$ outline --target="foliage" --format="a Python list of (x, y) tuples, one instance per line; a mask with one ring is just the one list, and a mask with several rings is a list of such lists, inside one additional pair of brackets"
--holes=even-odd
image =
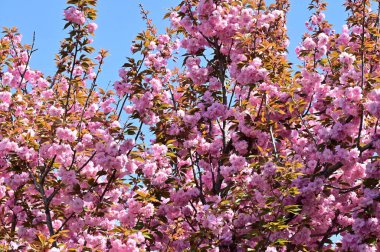
[[(159, 34), (143, 8), (141, 14), (147, 25), (146, 30), (138, 34), (130, 49), (137, 57), (129, 58), (119, 71), (120, 79), (114, 83), (114, 91), (106, 91), (98, 87), (98, 78), (107, 53), (104, 49), (93, 58), (92, 36), (98, 25), (92, 22), (96, 19), (96, 0), (68, 0), (69, 7), (64, 11), (68, 36), (61, 43), (61, 49), (56, 56), (57, 72), (49, 77), (29, 66), (35, 46), (22, 44), (16, 28), (6, 28), (0, 42), (0, 184), (0, 248), (6, 251), (331, 251), (376, 251), (379, 247), (380, 227), (379, 222), (380, 136), (377, 131), (380, 112), (379, 15), (371, 10), (371, 2), (346, 0), (347, 22), (341, 33), (335, 33), (323, 14), (328, 4), (320, 0), (311, 0), (310, 7), (313, 13), (306, 25), (307, 30), (296, 52), (303, 65), (293, 68), (287, 57), (288, 43), (286, 17), (290, 5), (288, 0), (279, 0), (267, 5), (264, 0), (183, 0), (165, 16), (171, 23), (165, 34)], [(342, 238), (337, 243), (331, 239), (337, 235)]]

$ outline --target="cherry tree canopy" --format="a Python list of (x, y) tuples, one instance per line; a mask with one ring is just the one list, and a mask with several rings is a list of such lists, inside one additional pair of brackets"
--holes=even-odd
[(182, 0), (164, 16), (172, 22), (164, 34), (159, 34), (143, 7), (141, 13), (147, 29), (138, 34), (131, 47), (135, 57), (129, 58), (119, 71), (119, 78), (110, 90), (99, 88), (98, 78), (107, 57), (107, 50), (96, 51), (91, 45), (96, 28), (96, 0), (68, 0), (68, 6), (64, 11), (68, 36), (61, 41), (61, 47), (56, 57), (56, 73), (50, 77), (31, 67), (34, 45), (23, 45), (16, 28), (5, 28), (0, 44), (0, 249), (6, 251), (320, 251), (377, 251), (380, 247), (380, 194), (379, 185), (380, 173), (378, 119), (380, 115), (380, 30), (378, 5), (368, 0), (345, 0), (344, 4), (349, 17), (341, 33), (336, 33), (325, 17), (326, 1), (311, 0), (310, 7), (313, 13), (306, 25), (302, 41), (296, 50), (301, 66), (292, 66), (288, 59), (287, 15), (290, 5), (288, 0), (277, 0), (270, 4), (262, 0)]

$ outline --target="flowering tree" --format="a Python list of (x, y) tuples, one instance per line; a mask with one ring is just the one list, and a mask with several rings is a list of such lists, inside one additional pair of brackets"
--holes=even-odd
[(333, 32), (323, 13), (327, 4), (321, 0), (311, 0), (310, 7), (313, 13), (306, 25), (307, 30), (296, 52), (303, 65), (293, 70), (287, 56), (286, 16), (290, 5), (288, 0), (277, 0), (271, 5), (262, 0), (183, 0), (165, 16), (172, 22), (165, 34), (159, 34), (143, 9), (142, 16), (148, 28), (138, 35), (130, 50), (139, 56), (129, 59), (119, 71), (120, 80), (114, 83), (114, 92), (98, 88), (98, 78), (107, 53), (104, 49), (94, 58), (91, 36), (96, 29), (96, 0), (68, 0), (69, 7), (64, 11), (69, 36), (61, 42), (61, 48), (56, 57), (57, 72), (49, 77), (29, 66), (34, 46), (21, 44), (21, 37), (14, 28), (5, 30), (0, 42), (0, 247), (7, 251), (305, 251), (375, 251), (380, 248), (380, 188), (380, 138), (377, 130), (380, 113), (379, 14), (372, 11), (370, 0), (345, 0), (344, 5), (349, 16), (341, 34)]

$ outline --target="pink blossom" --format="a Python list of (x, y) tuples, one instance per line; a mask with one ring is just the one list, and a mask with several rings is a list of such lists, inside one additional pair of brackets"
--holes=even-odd
[(94, 32), (98, 27), (99, 26), (95, 23), (90, 23), (87, 25), (87, 29), (89, 33), (94, 33)]
[(56, 132), (58, 139), (65, 140), (69, 142), (72, 142), (76, 140), (77, 136), (77, 130), (72, 130), (66, 127), (64, 128), (57, 128)]
[(7, 103), (9, 103), (7, 104), (11, 103), (11, 99), (12, 95), (10, 92), (4, 91), (5, 92), (0, 92), (0, 102)]
[(303, 41), (303, 45), (307, 50), (311, 50), (315, 49), (316, 45), (316, 44), (312, 38), (308, 37)]
[(60, 107), (58, 108), (54, 106), (53, 106), (51, 107), (50, 107), (48, 111), (49, 115), (58, 117), (63, 115), (64, 111), (64, 109)]
[(71, 203), (71, 207), (74, 212), (78, 213), (82, 212), (84, 204), (83, 200), (79, 198), (75, 198)]
[(84, 15), (83, 12), (71, 6), (72, 7), (70, 7), (64, 11), (64, 13), (65, 19), (66, 19), (71, 22), (81, 25), (83, 25), (84, 24), (86, 20)]
[(351, 54), (344, 52), (342, 52), (339, 56), (340, 62), (349, 66), (352, 65), (355, 60), (355, 56)]

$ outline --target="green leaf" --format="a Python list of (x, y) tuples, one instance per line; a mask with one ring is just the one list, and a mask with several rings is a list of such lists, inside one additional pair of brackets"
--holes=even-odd
[(289, 241), (285, 239), (279, 238), (281, 239), (278, 239), (274, 242), (277, 244), (283, 246), (287, 244), (285, 243), (289, 243)]
[(285, 206), (285, 210), (290, 213), (297, 214), (301, 211), (300, 206), (301, 205), (288, 205), (290, 206)]

